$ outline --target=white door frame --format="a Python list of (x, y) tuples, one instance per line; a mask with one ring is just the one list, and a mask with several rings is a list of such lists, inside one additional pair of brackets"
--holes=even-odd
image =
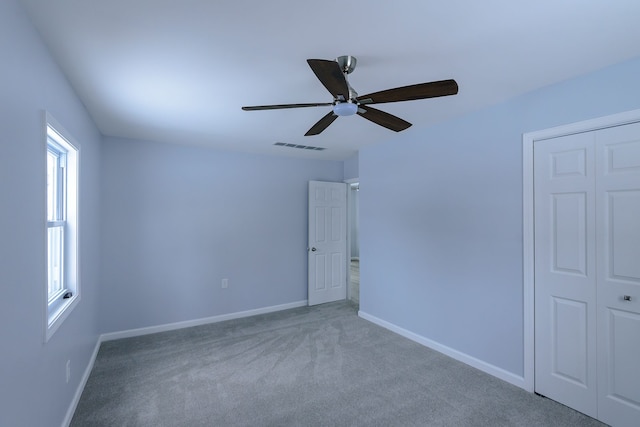
[(523, 134), (523, 287), (524, 363), (524, 387), (527, 391), (534, 392), (535, 383), (534, 345), (535, 345), (534, 332), (535, 327), (534, 320), (535, 313), (534, 308), (534, 218), (534, 173), (533, 150), (536, 141), (550, 139), (563, 136), (633, 123), (640, 122), (640, 109), (638, 109), (552, 128)]
[(359, 178), (353, 178), (342, 181), (348, 185), (347, 198), (347, 207), (346, 211), (347, 219), (347, 281), (347, 295), (346, 299), (349, 300), (351, 299), (350, 273), (351, 257), (351, 247), (352, 243), (351, 239), (352, 229), (352, 225), (350, 220), (351, 216), (352, 196), (350, 185), (353, 184), (359, 183)]

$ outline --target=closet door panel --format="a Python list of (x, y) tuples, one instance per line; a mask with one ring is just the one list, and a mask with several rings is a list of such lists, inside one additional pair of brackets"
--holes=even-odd
[(596, 131), (596, 206), (598, 250), (597, 259), (598, 280), (597, 287), (598, 315), (598, 419), (615, 426), (637, 426), (640, 419), (640, 123)]

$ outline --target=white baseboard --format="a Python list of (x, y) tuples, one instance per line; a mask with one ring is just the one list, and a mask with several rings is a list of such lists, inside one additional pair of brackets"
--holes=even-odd
[(224, 321), (284, 310), (294, 308), (305, 306), (308, 304), (307, 299), (302, 301), (250, 310), (203, 318), (161, 325), (109, 333), (102, 334), (100, 338), (101, 342), (133, 337), (174, 330)]
[(92, 354), (78, 386), (75, 393), (71, 403), (68, 409), (62, 424), (62, 427), (68, 427), (70, 424), (82, 394), (92, 370), (100, 347), (101, 342), (100, 338), (98, 338)]
[(439, 352), (491, 375), (528, 391), (524, 377), (517, 375), (459, 351), (409, 331), (393, 324), (359, 310), (358, 316), (391, 331), (420, 344)]

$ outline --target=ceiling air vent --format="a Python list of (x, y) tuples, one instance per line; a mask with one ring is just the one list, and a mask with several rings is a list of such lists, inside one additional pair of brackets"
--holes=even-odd
[(273, 145), (278, 146), (287, 147), (300, 149), (322, 151), (326, 149), (327, 148), (303, 145), (287, 143), (279, 142), (277, 142)]

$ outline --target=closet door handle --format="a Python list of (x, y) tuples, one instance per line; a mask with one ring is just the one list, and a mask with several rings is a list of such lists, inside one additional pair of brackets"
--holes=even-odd
[(630, 295), (624, 295), (623, 298), (624, 301), (631, 301), (632, 299)]

